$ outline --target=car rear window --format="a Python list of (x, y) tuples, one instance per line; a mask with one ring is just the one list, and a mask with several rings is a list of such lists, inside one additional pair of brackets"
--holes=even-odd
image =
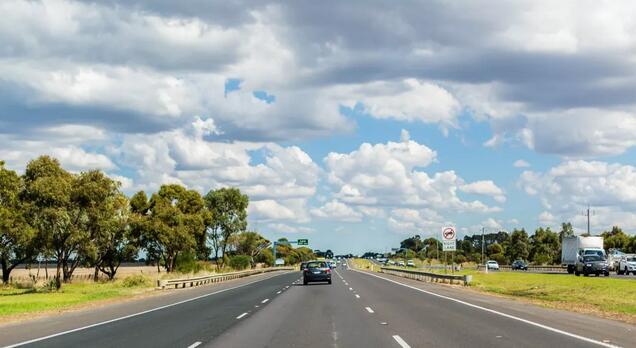
[(311, 262), (307, 264), (307, 268), (323, 268), (327, 267), (326, 263), (324, 262)]
[(636, 257), (627, 257), (626, 260), (630, 262), (636, 262)]

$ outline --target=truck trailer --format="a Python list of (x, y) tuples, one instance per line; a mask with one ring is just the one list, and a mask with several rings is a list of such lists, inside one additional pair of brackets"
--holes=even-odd
[(577, 262), (579, 262), (580, 258), (586, 255), (599, 255), (605, 258), (607, 257), (603, 247), (603, 237), (595, 236), (583, 237), (585, 236), (573, 236), (571, 237), (564, 237), (562, 241), (562, 253), (561, 262), (563, 266), (567, 268), (568, 273), (574, 273)]

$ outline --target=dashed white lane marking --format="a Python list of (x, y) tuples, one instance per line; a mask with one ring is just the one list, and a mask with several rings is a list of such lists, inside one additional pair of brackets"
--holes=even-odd
[(356, 298), (360, 298), (360, 295), (356, 294), (355, 295)]
[(247, 315), (249, 314), (246, 312), (245, 312), (240, 315), (236, 317), (236, 319), (240, 319), (246, 316)]
[(403, 348), (410, 348), (410, 347), (407, 342), (406, 342), (398, 335), (392, 335), (393, 339)]
[(278, 291), (277, 294), (279, 294), (283, 291)]
[(209, 293), (161, 306), (135, 313), (100, 322), (69, 330), (21, 342), (6, 346), (3, 348), (13, 348), (33, 343), (42, 341), (72, 333), (77, 332), (123, 320), (139, 316), (169, 308), (215, 295), (251, 285), (256, 283), (282, 275), (286, 274), (288, 273), (281, 273), (271, 277), (266, 277), (250, 282)]
[(356, 270), (353, 271), (384, 280), (396, 284), (427, 294), (478, 309), (514, 320), (518, 321), (537, 327), (553, 332), (557, 333), (583, 341), (605, 347), (610, 348), (619, 348), (619, 346), (599, 341), (572, 333), (555, 328), (542, 324), (518, 317), (491, 309), (453, 298), (425, 290), (376, 275)]
[(352, 291), (353, 290), (350, 286), (349, 289), (349, 291)]
[(202, 342), (197, 341), (197, 342), (194, 343), (187, 347), (188, 348), (194, 348), (199, 346)]
[(264, 299), (264, 300), (260, 302), (263, 304), (269, 301), (269, 299)]
[(287, 289), (291, 286), (285, 286), (285, 289)]
[(370, 313), (374, 313), (373, 309), (372, 309), (369, 307), (365, 307), (366, 310)]

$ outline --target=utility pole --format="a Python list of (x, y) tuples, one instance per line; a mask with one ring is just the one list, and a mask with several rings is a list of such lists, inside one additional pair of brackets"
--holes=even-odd
[(482, 248), (481, 255), (481, 263), (483, 266), (484, 262), (484, 233), (485, 227), (482, 226), (482, 235), (481, 250)]
[(587, 234), (590, 235), (591, 235), (590, 222), (590, 218), (594, 213), (595, 212), (590, 210), (590, 206), (589, 203), (586, 210), (583, 215), (587, 217)]

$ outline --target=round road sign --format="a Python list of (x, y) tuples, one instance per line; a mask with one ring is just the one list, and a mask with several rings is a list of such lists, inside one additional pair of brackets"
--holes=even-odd
[(456, 233), (454, 227), (447, 227), (443, 229), (443, 238), (446, 240), (454, 240), (456, 236)]

